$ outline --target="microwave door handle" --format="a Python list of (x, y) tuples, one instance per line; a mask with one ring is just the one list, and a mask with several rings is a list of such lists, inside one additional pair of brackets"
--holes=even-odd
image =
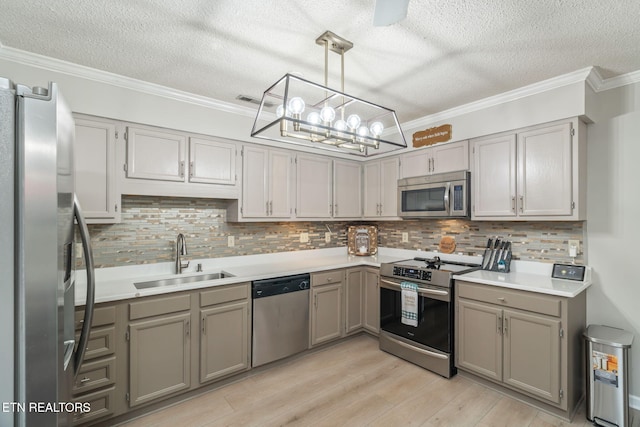
[(445, 208), (445, 212), (448, 214), (451, 214), (450, 209), (450, 191), (451, 183), (447, 182), (449, 183), (446, 183), (446, 187), (444, 197)]

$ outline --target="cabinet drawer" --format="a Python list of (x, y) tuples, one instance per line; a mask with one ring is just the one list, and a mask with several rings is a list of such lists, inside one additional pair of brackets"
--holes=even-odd
[(113, 414), (114, 410), (113, 406), (115, 399), (115, 387), (110, 388), (93, 393), (85, 394), (72, 399), (73, 402), (82, 403), (88, 408), (90, 408), (90, 412), (77, 412), (73, 414), (73, 426), (83, 424), (93, 420)]
[[(84, 360), (86, 361), (100, 357), (109, 355), (115, 353), (115, 327), (111, 326), (110, 327), (94, 328), (91, 329), (85, 353)], [(76, 336), (76, 341), (79, 341), (79, 332)]]
[[(116, 319), (115, 306), (111, 306), (109, 307), (98, 307), (94, 308), (92, 327), (114, 324)], [(75, 312), (75, 329), (80, 330), (82, 326), (84, 319), (85, 310), (79, 310)]]
[(200, 307), (202, 307), (239, 300), (249, 299), (249, 284), (242, 284), (238, 285), (225, 286), (201, 292), (200, 293)]
[(343, 279), (344, 271), (340, 269), (341, 270), (333, 270), (325, 272), (317, 273), (313, 273), (311, 276), (311, 286), (319, 286), (334, 283), (340, 283)]
[(189, 294), (168, 297), (154, 298), (145, 298), (144, 301), (129, 303), (129, 319), (134, 320), (143, 318), (189, 310), (191, 306), (191, 299)]
[(466, 282), (458, 281), (458, 297), (485, 302), (500, 306), (520, 309), (557, 317), (561, 316), (561, 299), (557, 297), (531, 292), (512, 290), (489, 285), (485, 285)]
[(109, 385), (114, 384), (115, 382), (115, 370), (116, 360), (114, 356), (110, 358), (93, 362), (83, 363), (73, 385), (72, 392), (75, 395)]

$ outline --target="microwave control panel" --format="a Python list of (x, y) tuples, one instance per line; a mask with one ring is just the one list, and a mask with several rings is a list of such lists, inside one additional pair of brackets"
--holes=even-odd
[(393, 269), (393, 275), (399, 277), (403, 277), (427, 281), (431, 281), (432, 273), (433, 272), (424, 270), (405, 267), (395, 266)]

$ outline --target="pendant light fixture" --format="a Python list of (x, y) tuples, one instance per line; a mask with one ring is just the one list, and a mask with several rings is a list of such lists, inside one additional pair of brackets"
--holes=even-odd
[[(344, 93), (344, 55), (354, 44), (328, 30), (316, 39), (316, 43), (325, 47), (325, 81), (323, 86), (291, 74), (287, 74), (264, 92), (252, 131), (251, 136), (265, 139), (364, 156), (386, 152), (408, 147), (399, 125), (395, 111)], [(329, 51), (341, 54), (341, 91), (328, 88), (328, 65)]]

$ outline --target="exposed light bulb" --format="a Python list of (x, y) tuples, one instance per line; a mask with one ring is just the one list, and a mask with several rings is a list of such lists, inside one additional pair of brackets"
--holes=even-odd
[(375, 137), (376, 137), (380, 136), (384, 129), (384, 125), (380, 122), (379, 121), (372, 123), (370, 127), (371, 134)]
[(288, 104), (288, 108), (292, 114), (300, 114), (304, 111), (305, 107), (305, 103), (303, 99), (300, 97), (294, 97), (289, 100)]
[(316, 124), (320, 124), (321, 120), (321, 117), (319, 113), (314, 111), (315, 112), (310, 112), (307, 117), (307, 122), (308, 122), (315, 125)]
[(369, 135), (369, 130), (366, 126), (362, 126), (358, 128), (357, 133), (360, 136), (365, 137)]
[(284, 116), (284, 107), (281, 103), (281, 105), (278, 105), (277, 109), (276, 107), (276, 114), (277, 118), (280, 118)]
[(360, 126), (361, 121), (360, 117), (356, 114), (353, 114), (347, 117), (347, 124), (350, 129), (355, 130)]
[(320, 111), (320, 116), (323, 122), (332, 122), (335, 118), (336, 114), (334, 109), (333, 108), (329, 106), (324, 106)]
[(333, 125), (334, 128), (339, 131), (344, 131), (347, 129), (347, 125), (345, 121), (341, 119), (338, 119)]

